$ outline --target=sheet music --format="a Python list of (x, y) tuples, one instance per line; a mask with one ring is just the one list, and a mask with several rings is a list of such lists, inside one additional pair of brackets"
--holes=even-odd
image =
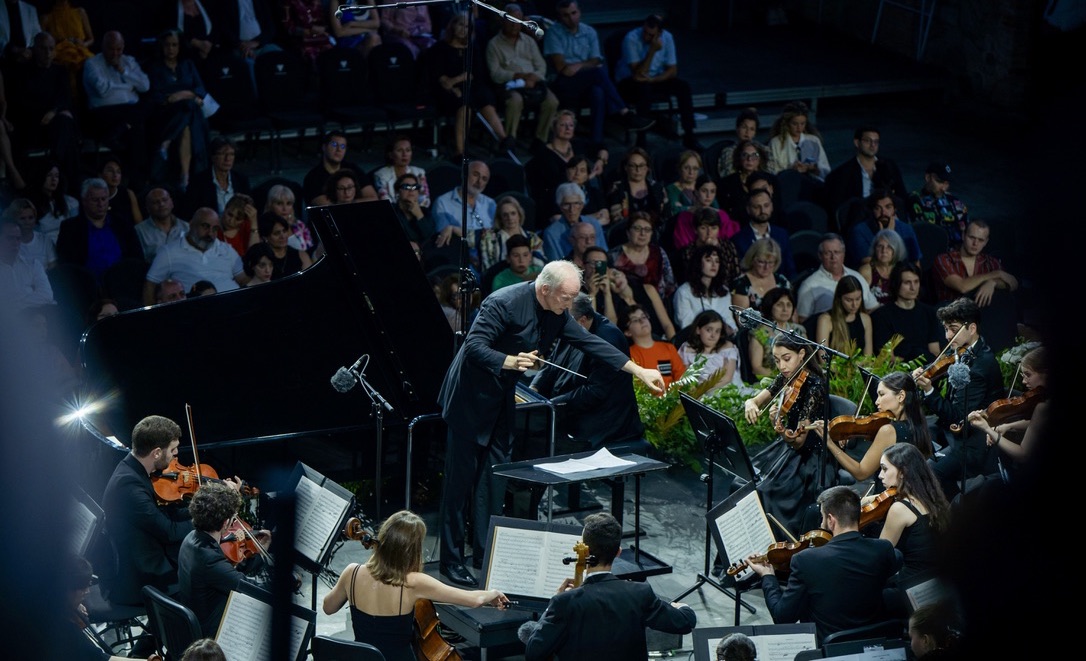
[(946, 595), (947, 589), (938, 578), (933, 578), (913, 586), (906, 589), (906, 593), (913, 611), (921, 606), (938, 601)]
[(294, 548), (301, 554), (315, 563), (319, 563), (324, 550), (338, 532), (339, 523), (350, 502), (332, 491), (325, 489), (303, 474), (300, 479), (295, 490), (296, 518), (296, 530)]
[[(716, 519), (715, 523), (726, 549), (729, 560), (734, 563), (744, 560), (752, 554), (764, 554), (769, 547), (776, 542), (756, 490), (752, 490), (747, 495), (737, 502), (735, 506), (725, 511)], [(738, 577), (746, 575), (750, 570), (745, 569)]]
[[(272, 658), (271, 635), (272, 609), (271, 605), (253, 597), (233, 590), (228, 597), (227, 604), (215, 638), (229, 661), (268, 661)], [(304, 619), (292, 615), (290, 626), (290, 659), (298, 659), (308, 624)]]
[[(799, 652), (816, 649), (815, 635), (811, 633), (792, 633), (786, 634), (749, 635), (757, 650), (757, 661), (793, 661)], [(709, 638), (708, 645), (711, 660), (716, 658), (715, 648), (723, 638)]]
[(574, 556), (573, 547), (580, 539), (580, 535), (496, 526), (491, 544), (489, 571), (487, 575), (487, 589), (497, 589), (508, 595), (517, 595), (549, 600), (565, 578), (573, 578), (576, 566), (563, 564), (561, 559)]
[(602, 448), (591, 456), (578, 459), (568, 459), (564, 461), (536, 465), (535, 468), (560, 475), (564, 475), (595, 470), (605, 468), (619, 468), (636, 464), (636, 462), (615, 457), (607, 448)]
[(72, 551), (77, 555), (84, 555), (90, 542), (90, 535), (97, 521), (97, 516), (83, 503), (77, 499), (73, 499), (73, 504), (71, 520), (72, 526), (72, 533), (70, 539), (72, 546)]
[(865, 648), (864, 652), (854, 654), (836, 655), (833, 658), (839, 661), (905, 661), (908, 657), (904, 647), (885, 649), (880, 646), (874, 646), (869, 648)]

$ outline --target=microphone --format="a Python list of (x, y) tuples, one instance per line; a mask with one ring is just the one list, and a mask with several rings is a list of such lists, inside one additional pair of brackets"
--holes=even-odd
[(535, 38), (540, 39), (544, 37), (544, 32), (535, 21), (527, 21), (522, 24), (523, 28), (529, 31), (533, 34)]
[(753, 330), (763, 323), (765, 319), (761, 313), (752, 308), (741, 308), (734, 305), (729, 307), (733, 313), (737, 314), (739, 323), (744, 329)]
[[(334, 15), (337, 20), (341, 20), (342, 16), (345, 12), (358, 7), (363, 6), (354, 4), (353, 0), (346, 0), (346, 2), (340, 6), (335, 10)], [(368, 7), (365, 13), (368, 13)]]
[(967, 386), (969, 382), (969, 378), (970, 368), (963, 363), (958, 362), (948, 367), (947, 372), (948, 383), (955, 389), (961, 389)]
[(358, 375), (360, 370), (364, 370), (369, 360), (369, 354), (364, 354), (349, 368), (339, 367), (336, 372), (331, 378), (330, 381), (334, 389), (338, 392), (345, 393), (351, 390), (356, 384)]

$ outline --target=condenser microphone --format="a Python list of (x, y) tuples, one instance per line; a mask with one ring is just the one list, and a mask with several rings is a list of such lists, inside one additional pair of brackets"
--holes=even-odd
[[(363, 5), (358, 5), (354, 4), (353, 0), (346, 0), (348, 1), (341, 5), (334, 12), (335, 17), (337, 20), (341, 20), (344, 13), (352, 9), (365, 6)], [(368, 7), (367, 10), (368, 13)]]
[(527, 21), (522, 24), (523, 28), (529, 31), (533, 34), (535, 38), (540, 39), (544, 37), (544, 32), (536, 22), (532, 21)]
[(741, 326), (748, 330), (752, 330), (756, 328), (765, 321), (764, 317), (758, 311), (751, 308), (742, 308), (732, 305), (729, 309), (738, 316), (738, 320)]
[(358, 373), (364, 370), (369, 360), (369, 354), (363, 354), (350, 368), (340, 367), (332, 377), (330, 381), (336, 391), (343, 393), (348, 392), (356, 385)]

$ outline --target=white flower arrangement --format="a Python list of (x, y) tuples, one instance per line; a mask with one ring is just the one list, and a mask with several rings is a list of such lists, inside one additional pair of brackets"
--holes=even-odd
[(1041, 345), (1041, 343), (1036, 341), (1030, 341), (1006, 349), (999, 357), (1000, 362), (1012, 366), (1017, 366), (1021, 361), (1025, 354), (1031, 350)]

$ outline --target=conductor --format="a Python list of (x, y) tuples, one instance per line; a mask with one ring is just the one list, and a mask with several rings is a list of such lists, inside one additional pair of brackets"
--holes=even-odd
[(490, 515), (500, 513), (505, 494), (492, 477), (491, 466), (510, 461), (515, 408), (515, 387), (522, 373), (537, 364), (539, 358), (549, 358), (559, 338), (616, 370), (621, 370), (640, 378), (655, 394), (663, 391), (663, 380), (659, 371), (639, 366), (606, 341), (587, 332), (568, 312), (581, 286), (582, 270), (570, 261), (558, 260), (549, 262), (535, 280), (498, 289), (483, 300), (479, 312), (447, 372), (438, 396), (448, 431), (444, 484), (442, 497), (440, 567), (441, 574), (457, 585), (474, 587), (479, 584), (464, 564), (465, 522), (471, 490), (475, 488), (472, 551), (474, 564), (480, 568)]

